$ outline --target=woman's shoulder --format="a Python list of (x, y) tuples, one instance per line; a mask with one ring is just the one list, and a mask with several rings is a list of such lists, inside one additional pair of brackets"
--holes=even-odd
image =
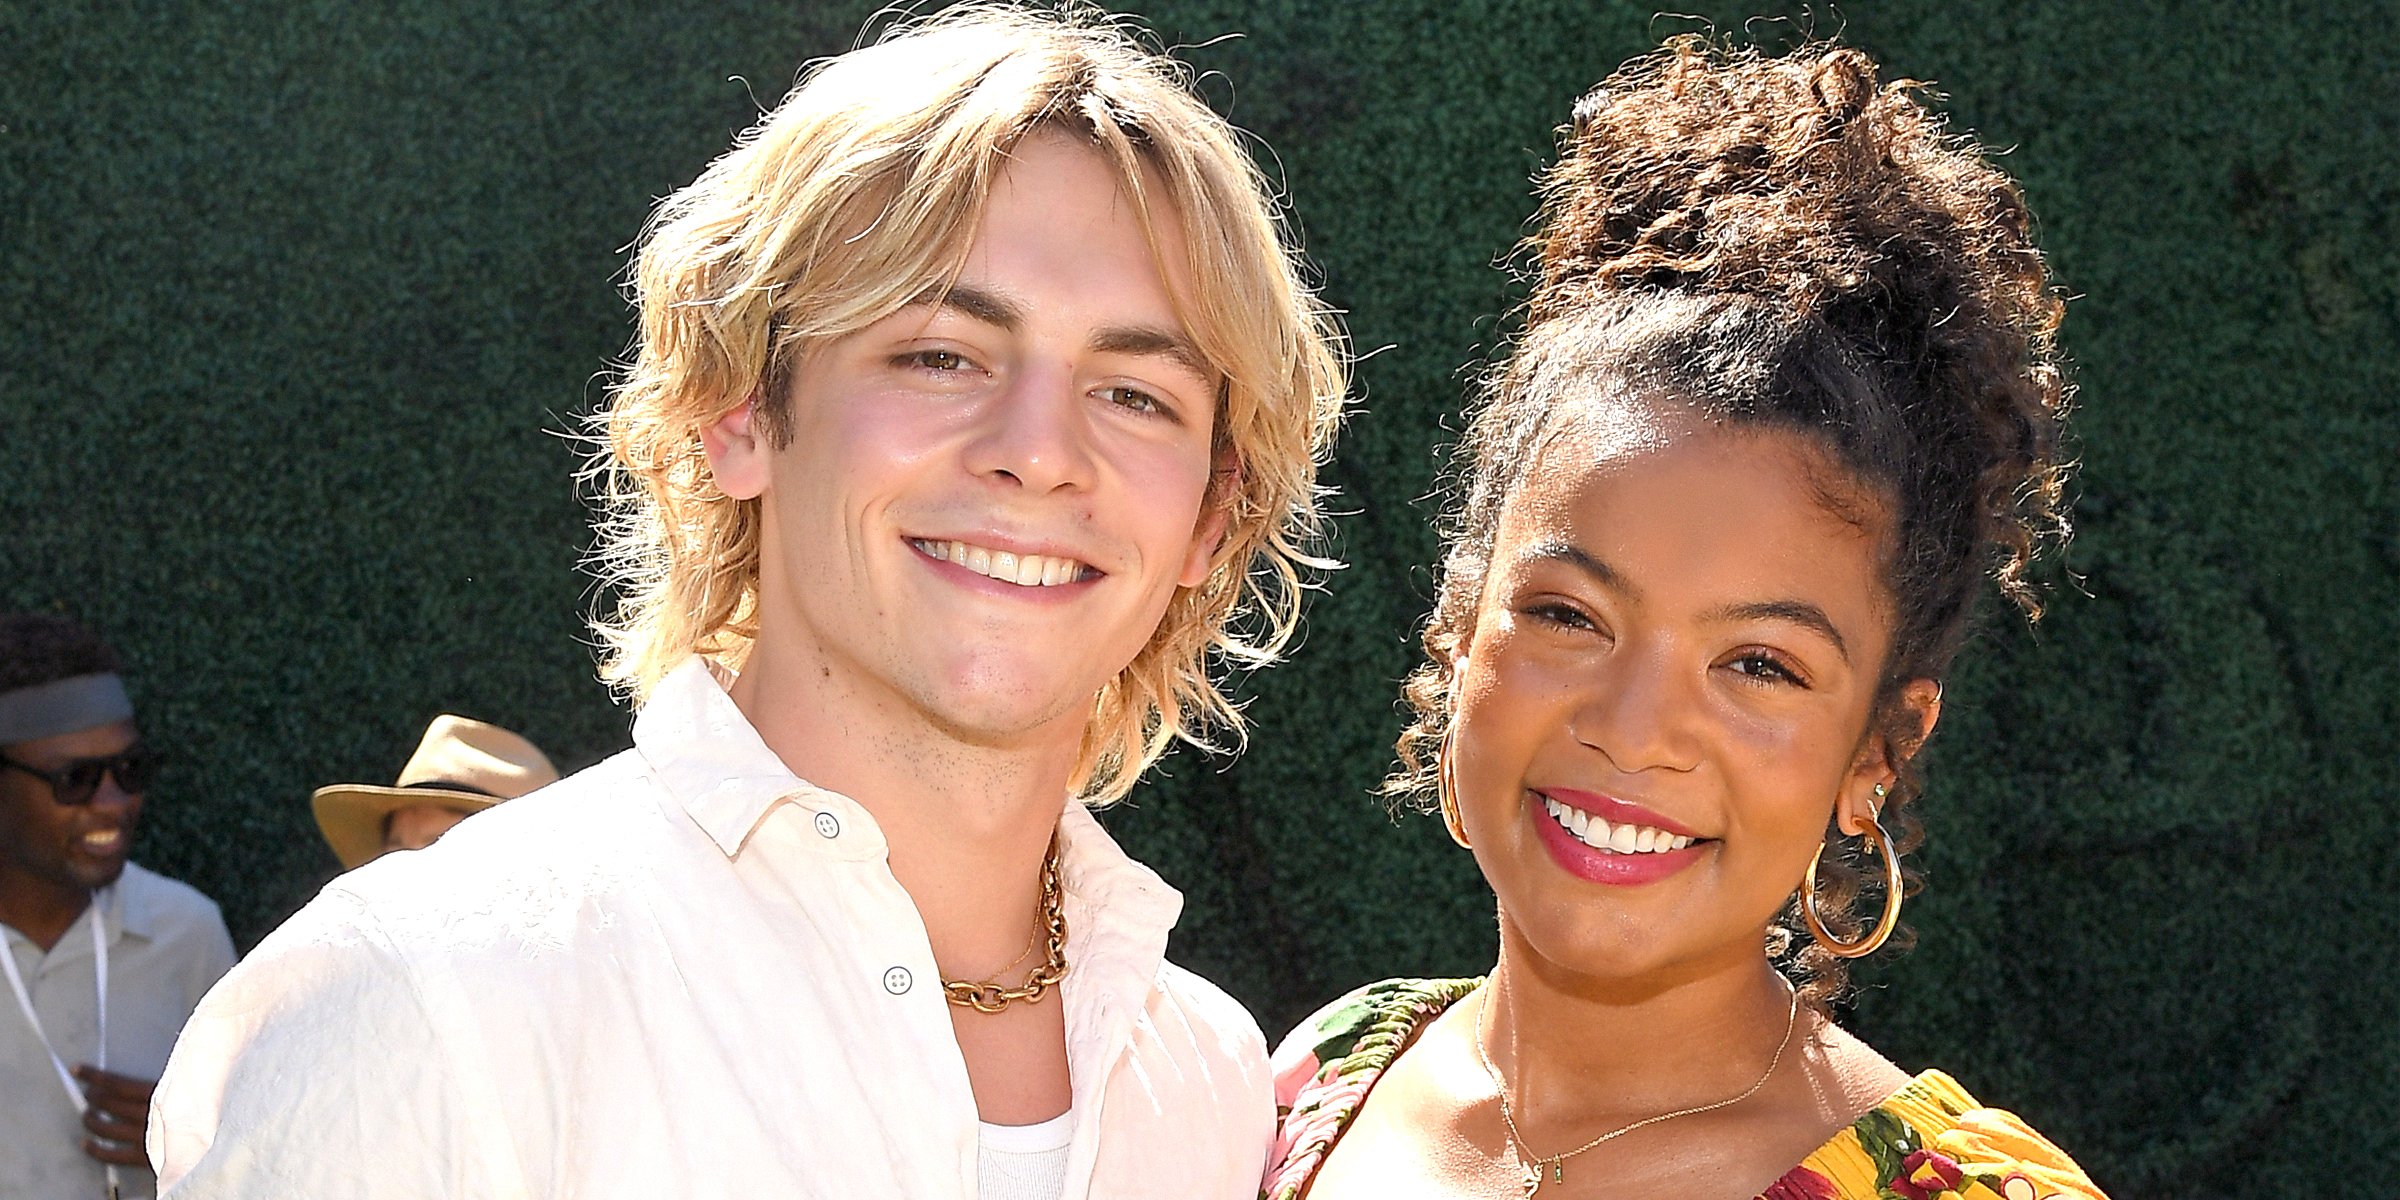
[(1300, 1023), (1285, 1037), (1271, 1059), (1279, 1126), (1262, 1191), (1277, 1198), (1299, 1194), (1383, 1071), (1424, 1025), (1481, 983), (1479, 979), (1429, 979), (1399, 978), (1369, 984), (1337, 998)]
[(2105, 1200), (2104, 1194), (2069, 1156), (2011, 1112), (1983, 1105), (1948, 1075), (1929, 1069), (1852, 1123), (1766, 1192), (1761, 1200), (1849, 1200), (1853, 1197), (1899, 1196), (1906, 1200)]
[(1291, 1105), (1291, 1093), (1328, 1068), (1353, 1068), (1390, 1062), (1417, 1029), (1481, 984), (1481, 979), (1383, 979), (1340, 996), (1294, 1026), (1274, 1052), (1274, 1098), (1281, 1107)]

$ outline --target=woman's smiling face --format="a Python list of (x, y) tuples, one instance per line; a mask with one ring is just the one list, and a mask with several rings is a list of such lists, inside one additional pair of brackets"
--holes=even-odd
[(1891, 778), (1881, 739), (1866, 737), (1891, 627), (1882, 560), (1887, 511), (1800, 433), (1710, 425), (1675, 406), (1604, 400), (1559, 419), (1503, 510), (1474, 623), (1459, 662), (1451, 763), (1467, 833), (1508, 925), (1548, 964), (1597, 979), (1665, 981), (1759, 954), (1765, 928), (1800, 881), (1839, 801), (1849, 829), (1870, 812), (1873, 785)]

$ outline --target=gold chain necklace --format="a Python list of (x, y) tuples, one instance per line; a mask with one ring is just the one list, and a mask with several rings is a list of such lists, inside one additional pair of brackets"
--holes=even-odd
[(1487, 985), (1479, 1011), (1474, 1043), (1478, 1059), (1494, 1082), (1504, 1124), (1520, 1162), (1524, 1197), (1531, 1199), (1545, 1182), (1564, 1184), (1563, 1162), (1614, 1139), (1643, 1128), (1680, 1117), (1696, 1115), (1733, 1106), (1757, 1093), (1774, 1074), (1795, 1030), (1800, 996), (1793, 988), (1786, 1030), (1764, 1073), (1744, 1091), (1726, 1100), (1652, 1116), (1602, 1134), (1573, 1149), (1557, 1155), (1538, 1156), (1524, 1140), (1514, 1119), (1506, 1081), (1492, 1061), (1484, 1044), (1489, 1030), (1491, 994), (1496, 988), (1496, 981)]
[[(1054, 835), (1044, 862), (1040, 912), (1043, 925), (1016, 960), (983, 981), (941, 979), (946, 999), (953, 1005), (972, 1008), (979, 1013), (999, 1013), (1016, 1001), (1037, 1002), (1066, 974), (1065, 944), (1068, 932), (1064, 915), (1057, 840)], [(996, 981), (1029, 956), (1035, 943), (1043, 941), (1046, 933), (1046, 956), (1021, 987), (1003, 988)]]

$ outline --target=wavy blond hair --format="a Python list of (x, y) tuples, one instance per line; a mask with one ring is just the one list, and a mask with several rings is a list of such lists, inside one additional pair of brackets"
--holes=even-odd
[(1219, 468), (1203, 506), (1227, 522), (1207, 580), (1176, 594), (1151, 642), (1096, 697), (1074, 784), (1094, 804), (1117, 800), (1176, 738), (1207, 747), (1212, 729), (1242, 736), (1242, 718), (1212, 672), (1213, 661), (1253, 667), (1274, 661), (1293, 636), (1308, 572), (1334, 565), (1312, 553), (1323, 525), (1315, 479), (1341, 417), (1348, 367), (1339, 325), (1303, 277), (1295, 245), (1268, 183), (1231, 127), (1191, 92), (1188, 68), (1146, 48), (1123, 24), (1079, 6), (1057, 13), (978, 3), (892, 27), (875, 44), (812, 66), (797, 88), (692, 183), (660, 203), (641, 242), (632, 280), (641, 326), (631, 362), (596, 421), (606, 442), (591, 471), (603, 509), (593, 563), (615, 604), (595, 616), (604, 678), (640, 702), (659, 679), (694, 653), (739, 669), (756, 635), (760, 506), (719, 491), (700, 443), (700, 430), (756, 396), (768, 437), (782, 445), (791, 374), (814, 345), (866, 327), (958, 276), (995, 180), (1011, 148), (1039, 129), (1085, 140), (1109, 161), (1159, 252), (1158, 219), (1177, 221), (1193, 294), (1176, 298), (1180, 318), (1221, 377), (1215, 439)]

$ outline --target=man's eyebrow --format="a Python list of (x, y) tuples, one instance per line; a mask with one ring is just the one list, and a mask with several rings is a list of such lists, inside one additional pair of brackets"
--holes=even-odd
[(1090, 343), (1094, 352), (1168, 358), (1203, 380), (1213, 380), (1220, 374), (1191, 340), (1179, 333), (1148, 326), (1112, 326), (1098, 331)]
[(1763, 620), (1779, 621), (1797, 625), (1819, 633), (1829, 641), (1846, 665), (1850, 660), (1845, 639), (1824, 611), (1816, 605), (1805, 601), (1787, 599), (1733, 604), (1719, 609), (1707, 615), (1713, 621)]
[[(1093, 335), (1089, 348), (1094, 352), (1168, 358), (1203, 379), (1215, 379), (1220, 373), (1193, 342), (1180, 332), (1152, 326), (1128, 326), (1106, 326)], [(1012, 333), (1027, 321), (1027, 308), (1015, 299), (998, 292), (963, 283), (927, 289), (909, 302), (909, 307), (951, 308), (974, 320)]]
[(1632, 598), (1638, 598), (1640, 592), (1613, 566), (1570, 541), (1559, 539), (1538, 543), (1530, 547), (1522, 557), (1530, 561), (1555, 561), (1574, 567), (1604, 587)]
[(929, 288), (911, 300), (908, 306), (943, 307), (955, 309), (975, 320), (1010, 332), (1018, 328), (1025, 322), (1025, 310), (1022, 304), (1001, 294), (967, 284), (954, 284), (949, 286)]

